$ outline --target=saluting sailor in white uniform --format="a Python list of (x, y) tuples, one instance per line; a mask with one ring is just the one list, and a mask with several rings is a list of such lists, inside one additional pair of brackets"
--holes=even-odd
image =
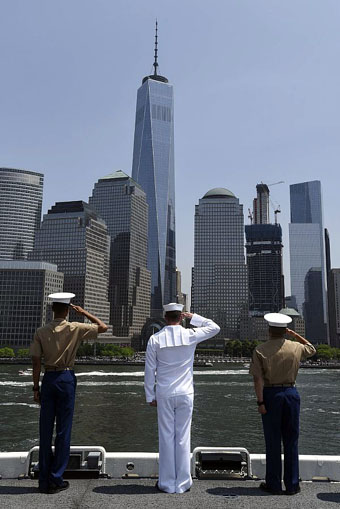
[[(159, 438), (159, 480), (156, 486), (159, 490), (169, 493), (182, 493), (189, 490), (192, 483), (190, 463), (190, 442), (191, 422), (193, 406), (193, 366), (195, 349), (197, 344), (214, 336), (221, 330), (213, 321), (191, 313), (182, 313), (183, 305), (175, 303), (171, 303), (164, 306), (166, 326), (159, 332), (150, 337), (146, 351), (145, 374), (144, 384), (147, 402), (152, 406), (157, 406)], [(190, 324), (198, 328), (192, 329), (186, 329), (180, 325), (181, 320), (186, 317), (191, 318)]]

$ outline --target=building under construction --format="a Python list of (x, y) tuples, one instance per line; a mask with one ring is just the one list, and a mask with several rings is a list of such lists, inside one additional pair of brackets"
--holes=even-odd
[(253, 215), (249, 214), (253, 224), (245, 226), (248, 275), (249, 305), (250, 316), (260, 316), (268, 312), (278, 312), (284, 305), (284, 288), (282, 264), (282, 231), (281, 226), (277, 224), (276, 215), (280, 208), (275, 209), (275, 224), (270, 224), (269, 211), (269, 187), (262, 183), (257, 186), (257, 198), (254, 199), (254, 206)]

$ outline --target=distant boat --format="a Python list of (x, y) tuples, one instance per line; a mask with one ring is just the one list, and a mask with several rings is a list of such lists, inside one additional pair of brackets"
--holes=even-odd
[(25, 370), (19, 370), (18, 374), (22, 376), (25, 376), (32, 375), (32, 368), (28, 368)]

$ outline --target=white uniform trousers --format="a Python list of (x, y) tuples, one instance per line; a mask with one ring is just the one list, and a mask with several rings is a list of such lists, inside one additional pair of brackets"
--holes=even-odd
[(164, 398), (157, 399), (158, 426), (159, 438), (159, 478), (158, 485), (161, 490), (170, 493), (182, 493), (189, 489), (192, 485), (190, 457), (191, 447), (191, 425), (193, 406), (193, 394), (187, 394)]

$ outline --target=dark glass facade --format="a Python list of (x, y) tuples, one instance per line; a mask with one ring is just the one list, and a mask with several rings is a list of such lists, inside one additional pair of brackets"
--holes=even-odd
[(305, 322), (305, 330), (307, 339), (314, 343), (323, 343), (327, 335), (326, 325), (324, 322), (322, 302), (319, 297), (322, 295), (322, 276), (321, 267), (309, 269), (305, 278), (305, 298), (303, 306), (303, 314)]
[(16, 348), (27, 348), (32, 340), (36, 329), (46, 324), (52, 318), (51, 307), (48, 302), (48, 294), (63, 291), (63, 274), (57, 271), (57, 266), (49, 263), (41, 262), (17, 261), (0, 261), (0, 346), (8, 346)]
[(262, 183), (257, 185), (256, 188), (257, 192), (257, 196), (254, 200), (253, 205), (253, 218), (255, 224), (269, 224), (269, 189), (267, 185)]
[(35, 234), (40, 225), (43, 190), (43, 175), (39, 173), (24, 170), (5, 168), (0, 168), (0, 259), (17, 260), (23, 260), (27, 258), (27, 254), (33, 247)]
[(284, 295), (282, 265), (282, 230), (280, 225), (276, 224), (254, 224), (245, 226), (248, 276), (249, 300), (249, 311), (262, 313), (273, 312), (279, 312), (284, 305)]
[(149, 208), (148, 215), (148, 267), (151, 272), (151, 311), (153, 315), (158, 315), (163, 313), (162, 307), (164, 303), (174, 302), (176, 298), (176, 265), (175, 242), (175, 193), (174, 170), (174, 127), (173, 104), (173, 87), (166, 81), (160, 80), (158, 75), (144, 78), (142, 86), (138, 89), (135, 126), (132, 177), (145, 191)]
[(328, 281), (328, 289), (329, 317), (329, 328), (330, 346), (340, 348), (340, 268), (335, 268), (330, 270)]
[(322, 206), (321, 185), (321, 181), (312, 181), (290, 185), (291, 223), (315, 223), (320, 224), (322, 221)]
[[(29, 259), (45, 261), (56, 264), (59, 271), (64, 274), (64, 291), (71, 292), (76, 295), (72, 302), (79, 305), (100, 318), (108, 324), (109, 320), (109, 309), (108, 292), (109, 270), (110, 240), (105, 223), (87, 203), (80, 201), (56, 203), (43, 218), (40, 230), (37, 232), (33, 252), (29, 254)], [(83, 317), (70, 310), (70, 321), (83, 321)]]
[[(291, 295), (296, 299), (297, 309), (304, 316), (306, 327), (306, 333), (311, 330), (308, 323), (312, 316), (323, 316), (322, 321), (317, 328), (318, 342), (327, 341), (327, 308), (326, 285), (326, 270), (323, 221), (322, 214), (322, 204), (321, 185), (320, 180), (295, 184), (290, 186), (291, 223), (289, 225)], [(314, 277), (308, 272), (312, 269), (321, 271), (321, 285), (315, 285)], [(309, 299), (305, 304), (306, 295), (310, 295), (308, 288), (312, 285), (318, 293), (313, 300)], [(309, 311), (308, 316), (305, 316), (306, 310), (311, 308), (313, 302), (316, 307), (313, 312)], [(326, 331), (322, 337), (320, 337), (321, 331)]]
[(192, 281), (192, 311), (215, 320), (221, 328), (220, 337), (233, 339), (240, 338), (242, 321), (248, 317), (248, 305), (247, 276), (244, 252), (244, 229), (243, 208), (234, 194), (225, 189), (213, 189), (206, 194), (195, 208), (195, 226), (194, 265)]
[(109, 298), (111, 307), (110, 320), (114, 335), (121, 336), (127, 336), (140, 333), (145, 322), (150, 316), (150, 286), (151, 282), (150, 272), (147, 268), (148, 210), (145, 193), (137, 183), (122, 171), (118, 171), (99, 180), (95, 185), (92, 195), (89, 199), (89, 203), (105, 221), (111, 240)]

